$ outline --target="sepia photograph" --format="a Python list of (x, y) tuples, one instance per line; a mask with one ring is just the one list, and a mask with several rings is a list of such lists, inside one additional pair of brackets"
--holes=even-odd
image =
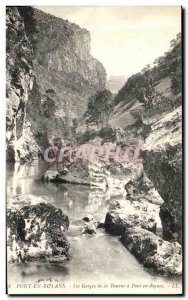
[(183, 10), (181, 6), (34, 6), (6, 6), (6, 271), (7, 275), (6, 293), (12, 295), (183, 295), (183, 245), (184, 241), (183, 218), (182, 112), (183, 75), (182, 71), (183, 49)]

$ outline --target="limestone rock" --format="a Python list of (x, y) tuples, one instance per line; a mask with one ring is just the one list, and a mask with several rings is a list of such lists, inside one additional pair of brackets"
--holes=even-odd
[(145, 201), (147, 201), (157, 205), (162, 205), (164, 201), (163, 200), (157, 191), (154, 187), (153, 183), (151, 182), (145, 173), (144, 171), (143, 173), (140, 177), (133, 181), (134, 180), (130, 180), (125, 186), (125, 190), (127, 191), (127, 199), (134, 201), (136, 200), (139, 201), (142, 199)]
[(41, 95), (47, 89), (51, 88), (55, 91), (58, 108), (56, 113), (57, 115), (71, 118), (81, 116), (85, 111), (87, 107), (87, 103), (89, 96), (93, 95), (98, 90), (104, 89), (106, 82), (106, 72), (102, 64), (96, 59), (92, 57), (90, 47), (90, 40), (91, 42), (90, 32), (83, 28), (81, 28), (76, 24), (70, 22), (43, 12), (37, 9), (33, 9), (33, 20), (36, 25), (30, 35), (34, 41), (36, 50), (36, 59), (34, 64), (34, 68), (36, 75), (36, 80)]
[(85, 221), (85, 227), (82, 232), (84, 234), (96, 234), (97, 232), (96, 228), (97, 230), (99, 223), (99, 222), (96, 217), (90, 214), (86, 216), (82, 219)]
[(27, 103), (29, 94), (33, 87), (34, 75), (32, 67), (33, 53), (30, 41), (27, 36), (24, 23), (23, 17), (21, 16), (17, 7), (7, 7), (6, 23), (7, 25), (7, 59), (6, 90), (7, 104), (6, 115), (7, 137), (7, 160), (11, 161), (18, 160), (30, 160), (37, 156), (38, 148), (32, 133), (29, 122), (26, 122), (26, 103)]
[(44, 203), (40, 203), (35, 205), (24, 206), (19, 209), (8, 209), (7, 214), (7, 231), (8, 254), (9, 256), (7, 261), (12, 262), (28, 261), (42, 259), (47, 260), (53, 256), (66, 257), (68, 256), (69, 243), (65, 236), (65, 232), (69, 226), (69, 219), (61, 210), (56, 208), (50, 204)]
[(111, 203), (110, 211), (106, 214), (105, 225), (105, 230), (110, 233), (114, 235), (121, 235), (126, 229), (134, 227), (140, 227), (144, 229), (146, 229), (153, 232), (156, 232), (156, 222), (157, 209), (156, 211), (154, 206), (153, 208), (153, 212), (147, 205), (147, 203), (143, 203), (135, 201), (134, 205), (128, 200), (124, 200), (126, 201), (115, 201), (112, 205)]
[(97, 219), (91, 214), (86, 215), (88, 216), (83, 217), (83, 219), (85, 222), (89, 222), (98, 223)]
[(143, 229), (139, 227), (130, 228), (125, 231), (122, 236), (121, 239), (122, 242), (130, 252), (134, 254), (141, 263), (147, 268), (152, 270), (158, 274), (167, 275), (181, 275), (182, 269), (182, 255), (181, 246), (177, 242), (171, 243), (163, 240), (147, 230)]
[(168, 240), (176, 240), (181, 242), (182, 228), (182, 149), (181, 124), (182, 116), (181, 107), (180, 107), (169, 113), (152, 125), (151, 131), (145, 141), (142, 154), (144, 168), (146, 173), (165, 202), (162, 204), (160, 214), (162, 222), (164, 238)]
[(45, 181), (68, 183), (88, 185), (99, 187), (102, 189), (109, 189), (113, 195), (117, 194), (121, 195), (125, 197), (126, 195), (125, 184), (131, 180), (134, 180), (140, 177), (142, 173), (142, 165), (137, 165), (133, 163), (123, 163), (114, 161), (112, 162), (106, 161), (100, 158), (93, 161), (89, 159), (82, 160), (76, 159), (70, 159), (61, 163), (56, 163), (52, 164), (42, 177), (41, 179)]
[(86, 225), (82, 232), (82, 234), (90, 234), (88, 235), (96, 234), (96, 227), (94, 223), (90, 223)]
[(97, 91), (105, 88), (106, 80), (106, 73), (102, 64), (96, 59), (91, 56), (90, 49), (90, 34), (87, 30), (60, 18), (52, 16), (32, 7), (26, 6), (9, 6), (6, 13), (7, 37), (7, 107), (6, 121), (7, 129), (7, 160), (11, 161), (20, 160), (26, 161), (38, 158), (49, 145), (49, 142), (52, 137), (56, 138), (60, 137), (66, 138), (72, 136), (71, 127), (75, 118), (81, 118), (87, 107), (88, 98)]

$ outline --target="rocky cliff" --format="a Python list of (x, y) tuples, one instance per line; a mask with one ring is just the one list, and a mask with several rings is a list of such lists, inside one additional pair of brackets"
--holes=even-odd
[[(181, 36), (178, 34), (176, 39), (171, 42), (171, 49), (167, 54), (163, 60), (163, 69), (161, 75), (163, 75), (155, 87), (155, 90), (150, 99), (145, 104), (146, 110), (142, 118), (143, 124), (150, 127), (149, 131), (145, 136), (145, 142), (142, 149), (143, 163), (145, 171), (148, 176), (152, 181), (164, 201), (160, 209), (160, 213), (163, 229), (163, 235), (164, 239), (172, 241), (177, 241), (181, 243), (182, 235), (182, 106), (181, 57)], [(164, 77), (168, 72), (168, 76)]]
[(20, 159), (27, 160), (36, 156), (41, 147), (45, 147), (49, 143), (49, 139), (53, 137), (66, 137), (71, 135), (71, 126), (73, 118), (81, 118), (87, 106), (88, 97), (95, 93), (96, 91), (104, 88), (106, 83), (106, 73), (104, 68), (101, 63), (92, 57), (90, 53), (90, 33), (86, 30), (65, 20), (44, 13), (31, 7), (8, 7), (7, 10), (7, 146), (8, 144), (7, 157), (10, 161)]
[(7, 83), (6, 89), (7, 105), (6, 123), (7, 129), (7, 159), (10, 160), (22, 158), (22, 154), (28, 160), (31, 156), (35, 155), (38, 149), (31, 130), (31, 125), (26, 118), (26, 105), (30, 93), (33, 87), (34, 78), (33, 65), (32, 67), (33, 53), (32, 46), (27, 36), (23, 19), (16, 7), (8, 7), (6, 16), (7, 32)]
[(113, 127), (120, 127), (127, 130), (131, 126), (143, 131), (143, 135), (145, 136), (147, 128), (142, 124), (149, 125), (148, 121), (142, 121), (147, 119), (147, 116), (150, 120), (150, 124), (157, 120), (157, 114), (159, 118), (169, 112), (181, 105), (182, 76), (181, 59), (181, 34), (179, 33), (175, 39), (171, 41), (171, 45), (169, 51), (166, 52), (165, 55), (158, 58), (154, 61), (152, 66), (148, 65), (138, 73), (132, 75), (118, 92), (114, 99), (115, 107), (110, 119), (110, 125)]
[(145, 140), (142, 150), (143, 163), (145, 171), (154, 184), (164, 201), (164, 202), (160, 209), (160, 215), (163, 227), (163, 237), (168, 240), (177, 240), (181, 243), (182, 231), (182, 111), (181, 107), (179, 107), (167, 113), (151, 125), (151, 129)]
[(32, 17), (35, 27), (29, 34), (35, 47), (35, 55), (34, 68), (36, 76), (36, 80), (41, 94), (44, 94), (46, 90), (50, 88), (54, 90), (57, 95), (58, 101), (58, 107), (56, 113), (60, 116), (70, 115), (70, 117), (76, 117), (81, 116), (87, 107), (87, 101), (89, 96), (93, 94), (98, 90), (103, 89), (106, 83), (106, 73), (104, 68), (100, 62), (91, 56), (90, 49), (90, 33), (85, 29), (81, 28), (77, 25), (45, 13), (37, 9), (34, 9)]
[[(182, 230), (182, 113), (181, 48), (181, 37), (179, 33), (176, 38), (171, 43), (171, 48), (164, 56), (156, 60), (154, 67), (148, 67), (130, 77), (114, 99), (115, 103), (114, 111), (110, 119), (110, 123), (113, 128), (122, 127), (124, 134), (124, 139), (129, 143), (134, 140), (141, 143), (141, 153), (144, 175), (148, 177), (151, 182), (143, 185), (143, 180), (138, 179), (139, 185), (136, 181), (128, 183), (125, 187), (127, 191), (126, 201), (122, 201), (112, 206), (106, 217), (105, 224), (105, 228), (109, 233), (121, 235), (121, 240), (128, 250), (134, 254), (141, 262), (144, 266), (157, 272), (163, 274), (181, 274), (182, 256), (181, 252)], [(149, 186), (154, 186), (155, 191), (159, 196), (157, 199), (162, 201), (154, 201), (152, 210), (150, 202), (154, 200), (154, 194), (151, 194)], [(162, 224), (162, 235), (160, 228)], [(139, 209), (139, 213), (134, 209)]]
[(182, 228), (182, 100), (181, 45), (181, 35), (178, 33), (176, 39), (172, 40), (170, 49), (163, 57), (157, 58), (152, 69), (149, 65), (139, 73), (132, 75), (127, 81), (115, 98), (115, 108), (110, 122), (113, 127), (120, 126), (129, 137), (133, 130), (135, 137), (141, 139), (143, 143), (142, 148), (142, 154), (144, 170), (164, 201), (160, 209), (160, 213), (163, 229), (163, 237), (167, 240), (181, 242)]

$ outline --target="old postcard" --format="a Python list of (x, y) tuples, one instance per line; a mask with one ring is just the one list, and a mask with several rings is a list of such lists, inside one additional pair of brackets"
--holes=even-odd
[(177, 6), (89, 6), (7, 6), (6, 11), (6, 127), (7, 147), (6, 151), (7, 167), (7, 293), (13, 295), (25, 294), (96, 295), (181, 295), (183, 291), (183, 268), (182, 172), (182, 8)]

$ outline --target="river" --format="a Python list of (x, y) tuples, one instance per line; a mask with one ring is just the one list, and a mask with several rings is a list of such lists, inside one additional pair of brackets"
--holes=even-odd
[[(7, 198), (18, 195), (30, 195), (47, 196), (50, 202), (57, 207), (62, 209), (64, 213), (68, 215), (71, 225), (67, 235), (70, 242), (70, 260), (62, 263), (34, 262), (15, 264), (8, 268), (8, 272), (11, 272), (11, 277), (14, 282), (30, 282), (42, 280), (58, 280), (65, 282), (69, 288), (67, 291), (69, 294), (75, 284), (80, 282), (91, 283), (105, 282), (110, 283), (141, 283), (159, 285), (163, 285), (163, 288), (160, 287), (160, 292), (162, 293), (169, 288), (176, 282), (180, 283), (180, 279), (169, 278), (165, 278), (149, 273), (121, 243), (118, 237), (114, 237), (107, 234), (103, 229), (99, 229), (97, 234), (90, 236), (79, 234), (74, 224), (88, 214), (93, 214), (104, 220), (109, 205), (110, 199), (109, 195), (104, 191), (80, 185), (44, 183), (40, 180), (48, 166), (45, 163), (34, 161), (36, 162), (21, 164), (17, 163), (13, 164), (7, 164)], [(117, 293), (121, 289), (112, 288), (110, 292)], [(130, 293), (135, 293), (139, 292), (139, 287), (134, 290), (130, 289)], [(156, 290), (154, 287), (150, 289), (150, 294)], [(93, 293), (92, 289), (87, 288), (84, 290)], [(79, 288), (73, 292), (84, 293), (84, 291), (79, 292)]]

